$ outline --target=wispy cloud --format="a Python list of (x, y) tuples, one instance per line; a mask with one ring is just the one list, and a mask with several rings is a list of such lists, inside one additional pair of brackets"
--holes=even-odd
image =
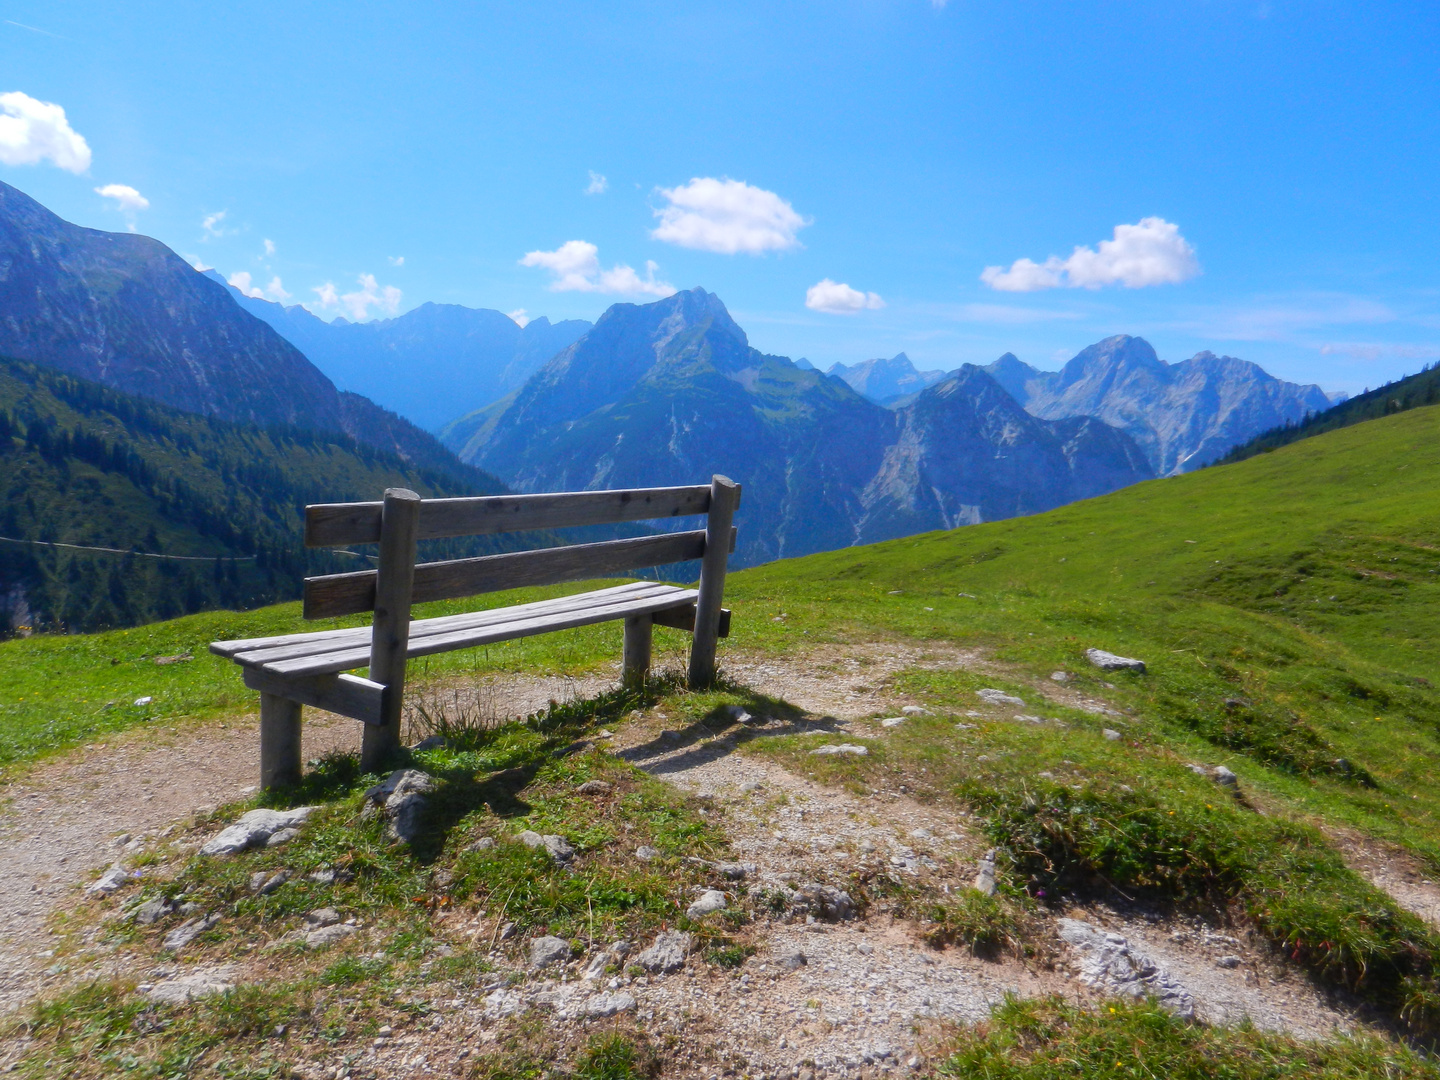
[(51, 31), (7, 19), (3, 21), (9, 25), (35, 33), (61, 40), (71, 40)]
[(223, 225), (229, 210), (221, 210), (204, 217), (201, 222), (202, 232), (202, 242), (232, 234), (234, 230), (226, 230)]
[(760, 254), (770, 251), (785, 251), (800, 247), (797, 232), (811, 223), (776, 193), (739, 181), (722, 178), (694, 178), (687, 184), (658, 191), (670, 204), (654, 211), (661, 223), (651, 233), (652, 238), (683, 247), (725, 254)]
[(1338, 355), (1366, 361), (1393, 359), (1424, 361), (1440, 360), (1440, 343), (1333, 342), (1327, 342), (1319, 348), (1322, 355)]
[(603, 175), (590, 169), (589, 174), (589, 182), (584, 192), (587, 195), (595, 195), (602, 194), (608, 190), (608, 179)]
[(675, 287), (667, 282), (655, 280), (658, 264), (650, 260), (646, 264), (646, 277), (642, 277), (629, 265), (617, 264), (609, 270), (601, 270), (597, 246), (579, 239), (563, 243), (556, 251), (531, 251), (520, 260), (520, 266), (545, 268), (553, 274), (549, 289), (558, 292), (570, 291), (630, 295), (651, 295), (663, 298), (676, 293)]
[(1194, 250), (1180, 234), (1178, 226), (1158, 217), (1146, 217), (1136, 224), (1116, 225), (1112, 239), (1101, 241), (1095, 249), (1078, 245), (1065, 260), (1053, 255), (1040, 264), (1028, 258), (1017, 259), (1008, 269), (998, 266), (985, 267), (980, 276), (981, 281), (993, 289), (1012, 292), (1028, 292), (1062, 287), (1095, 289), (1108, 285), (1119, 284), (1129, 288), (1181, 283), (1201, 273)]
[(263, 251), (265, 257), (273, 257), (276, 251), (276, 246), (272, 240), (267, 238), (263, 240)]
[(853, 315), (865, 310), (877, 310), (886, 306), (884, 300), (874, 292), (863, 292), (848, 285), (826, 278), (807, 289), (805, 304), (808, 309), (831, 314)]
[(0, 93), (0, 163), (13, 166), (32, 165), (48, 161), (60, 168), (77, 174), (85, 172), (91, 165), (92, 153), (85, 139), (70, 126), (64, 110), (60, 105), (41, 101), (21, 92)]
[(528, 325), (531, 320), (525, 308), (519, 308), (506, 314), (514, 322), (523, 329)]
[(254, 284), (250, 272), (241, 271), (231, 275), (227, 280), (229, 284), (247, 296), (254, 298), (270, 300), (281, 303), (291, 298), (291, 294), (284, 289), (279, 275), (274, 276), (267, 286), (261, 287)]
[(130, 214), (147, 209), (150, 205), (149, 201), (144, 197), (133, 186), (118, 184), (107, 184), (93, 189), (95, 193), (105, 198), (114, 200), (117, 208)]
[(970, 303), (948, 308), (953, 317), (969, 322), (1006, 325), (1019, 325), (1044, 322), (1082, 319), (1086, 317), (1084, 313), (1071, 310), (1042, 308), (1017, 305)]
[(1317, 293), (1294, 296), (1260, 297), (1247, 303), (1188, 309), (1174, 326), (1223, 340), (1284, 342), (1314, 346), (1316, 332), (1340, 326), (1395, 323), (1400, 317), (1390, 305), (1364, 297), (1334, 293)]
[(357, 290), (342, 294), (331, 281), (312, 289), (317, 296), (317, 300), (305, 306), (324, 310), (343, 309), (353, 321), (361, 321), (371, 316), (372, 309), (380, 313), (393, 315), (397, 313), (402, 296), (401, 290), (393, 286), (380, 286), (374, 274), (365, 273), (357, 277)]
[(390, 265), (397, 268), (405, 265), (405, 256), (391, 256), (387, 258)]

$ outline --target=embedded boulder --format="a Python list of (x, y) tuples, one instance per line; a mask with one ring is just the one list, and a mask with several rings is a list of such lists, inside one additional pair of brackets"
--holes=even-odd
[(228, 855), (266, 845), (274, 835), (288, 829), (298, 829), (318, 807), (312, 806), (303, 806), (285, 811), (262, 808), (249, 811), (204, 844), (200, 849), (200, 855)]

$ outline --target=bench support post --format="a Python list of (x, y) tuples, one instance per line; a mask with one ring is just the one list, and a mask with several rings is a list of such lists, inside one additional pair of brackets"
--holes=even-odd
[(362, 734), (361, 769), (365, 772), (376, 771), (401, 748), (401, 723), (412, 592), (421, 499), (414, 491), (394, 487), (385, 491), (381, 521), (381, 532), (369, 673), (369, 680), (384, 685), (379, 726), (366, 725)]
[(300, 781), (302, 773), (301, 733), (302, 707), (299, 703), (271, 693), (261, 693), (260, 734), (260, 786), (267, 789), (292, 785)]
[(712, 479), (710, 504), (707, 521), (705, 550), (702, 559), (688, 677), (692, 690), (707, 687), (714, 682), (716, 670), (715, 659), (733, 517), (740, 500), (741, 487), (727, 477), (716, 475)]
[(648, 614), (627, 617), (624, 621), (624, 638), (622, 682), (627, 687), (637, 689), (644, 686), (651, 665), (653, 616)]

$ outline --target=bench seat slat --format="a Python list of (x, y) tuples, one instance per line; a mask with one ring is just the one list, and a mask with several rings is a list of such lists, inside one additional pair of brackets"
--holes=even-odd
[[(695, 590), (677, 590), (669, 596), (622, 599), (602, 604), (546, 613), (531, 613), (505, 621), (429, 635), (412, 636), (406, 653), (411, 658), (625, 618), (694, 602), (698, 594)], [(369, 646), (367, 642), (357, 647), (279, 660), (268, 660), (258, 666), (277, 675), (317, 675), (354, 669), (369, 663)], [(241, 664), (248, 662), (244, 654), (234, 657)], [(502, 609), (512, 614), (518, 609)]]
[[(594, 591), (504, 608), (489, 609), (411, 622), (411, 635), (421, 632), (437, 632), (472, 624), (472, 620), (503, 619), (510, 613), (554, 608), (562, 611), (572, 605), (583, 605), (612, 598), (662, 595), (677, 587), (655, 582), (641, 581)], [(215, 642), (210, 645), (210, 652), (230, 659), (242, 653), (257, 653), (268, 649), (306, 646), (345, 647), (356, 642), (370, 642), (372, 626), (365, 626), (247, 639), (239, 639)]]

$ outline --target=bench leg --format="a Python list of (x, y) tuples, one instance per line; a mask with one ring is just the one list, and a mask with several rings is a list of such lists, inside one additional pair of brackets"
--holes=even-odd
[(400, 717), (397, 717), (383, 726), (368, 724), (363, 725), (360, 768), (362, 772), (378, 772), (400, 752), (402, 746)]
[(653, 616), (646, 614), (626, 618), (624, 622), (624, 637), (622, 682), (628, 687), (642, 687), (651, 667)]
[(272, 788), (292, 785), (300, 781), (302, 773), (301, 728), (302, 705), (274, 694), (261, 693), (260, 738), (261, 745), (260, 784), (262, 788)]

